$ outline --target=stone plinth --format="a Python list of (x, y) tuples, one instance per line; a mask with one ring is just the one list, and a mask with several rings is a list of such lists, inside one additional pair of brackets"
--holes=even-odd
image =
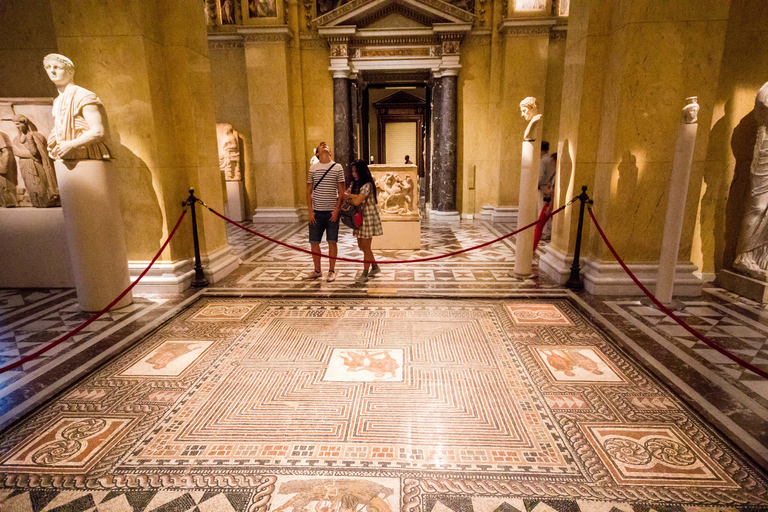
[(247, 219), (246, 205), (245, 200), (245, 190), (243, 181), (227, 181), (226, 184), (227, 198), (227, 202), (225, 205), (225, 215), (235, 221), (242, 221)]
[(768, 282), (758, 280), (735, 272), (731, 270), (721, 270), (718, 274), (716, 284), (739, 295), (764, 304), (768, 302)]
[(371, 173), (376, 183), (377, 193), (377, 205), (381, 219), (384, 235), (373, 238), (372, 248), (389, 250), (400, 249), (420, 249), (420, 216), (418, 208), (419, 191), (417, 169), (417, 165), (403, 165), (384, 164), (370, 166)]
[[(57, 160), (55, 165), (62, 201), (64, 227), (80, 308), (88, 312), (98, 311), (106, 306), (130, 285), (129, 270), (121, 215), (116, 187), (117, 176), (111, 162), (98, 160), (84, 160), (67, 163)], [(129, 305), (132, 301), (132, 294), (128, 293), (113, 309), (117, 309)]]
[(1, 235), (0, 250), (0, 288), (67, 288), (75, 285), (64, 233), (64, 219), (62, 208), (0, 208), (0, 231)]

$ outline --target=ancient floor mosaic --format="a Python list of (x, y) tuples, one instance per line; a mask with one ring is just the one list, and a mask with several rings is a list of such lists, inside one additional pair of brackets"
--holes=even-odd
[(768, 477), (613, 343), (567, 299), (530, 300), (316, 299), (205, 297), (5, 433), (0, 441), (0, 510), (234, 510), (296, 512), (484, 511), (556, 512), (612, 510), (768, 510)]

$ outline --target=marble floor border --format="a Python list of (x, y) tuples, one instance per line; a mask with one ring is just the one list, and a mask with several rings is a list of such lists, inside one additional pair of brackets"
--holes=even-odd
[[(200, 290), (165, 312), (157, 318), (121, 339), (89, 360), (89, 364), (72, 370), (44, 388), (35, 391), (29, 398), (13, 407), (0, 417), (0, 432), (33, 411), (36, 407), (46, 402), (57, 394), (65, 390), (70, 385), (110, 360), (124, 350), (130, 347), (132, 342), (142, 338), (160, 327), (183, 309), (197, 301), (206, 290)], [(73, 350), (64, 352), (58, 357), (52, 359), (45, 365), (36, 369), (19, 380), (0, 390), (0, 397), (7, 395), (29, 383), (39, 374), (62, 366), (62, 358), (70, 358), (74, 355), (87, 349), (105, 338), (111, 333), (131, 323), (137, 319), (136, 315), (131, 315)], [(158, 304), (139, 311), (141, 316), (149, 313), (162, 305)]]
[[(570, 298), (597, 323), (602, 329), (611, 334), (614, 339), (623, 343), (623, 347), (662, 382), (681, 395), (685, 403), (696, 408), (697, 413), (707, 420), (713, 428), (720, 430), (740, 448), (757, 464), (761, 467), (768, 467), (768, 447), (763, 445), (734, 421), (715, 407), (702, 395), (627, 335), (614, 325), (586, 301), (571, 291), (566, 291)], [(651, 330), (638, 325), (644, 333), (651, 337), (664, 348), (670, 350), (686, 364), (690, 364), (682, 351), (674, 352), (675, 347), (665, 347), (663, 338)], [(700, 363), (692, 361), (695, 365), (694, 370), (705, 376), (701, 370), (708, 370), (707, 378), (713, 378), (718, 385), (730, 385), (714, 373), (703, 367), (699, 369)], [(605, 305), (621, 314), (620, 310), (612, 307), (607, 300)]]

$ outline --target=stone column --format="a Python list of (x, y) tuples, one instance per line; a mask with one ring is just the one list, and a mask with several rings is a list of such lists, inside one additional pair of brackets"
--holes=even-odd
[(296, 207), (296, 197), (293, 182), (295, 156), (291, 121), (292, 103), (291, 99), (290, 64), (288, 42), (293, 36), (286, 27), (241, 29), (244, 41), (246, 68), (249, 98), (253, 154), (258, 155), (254, 164), (257, 187), (256, 194), (256, 209), (252, 220), (260, 222), (296, 222), (299, 218)]
[(350, 92), (350, 81), (347, 77), (345, 72), (335, 72), (333, 79), (333, 93), (334, 135), (333, 151), (332, 156), (334, 161), (339, 162), (344, 168), (345, 178), (348, 184), (351, 180), (351, 172), (349, 164), (352, 157), (352, 114)]
[(357, 160), (361, 150), (359, 140), (361, 121), (360, 116), (359, 93), (359, 88), (357, 78), (358, 77), (354, 76), (350, 78), (350, 100), (351, 118), (350, 122), (351, 126), (351, 136), (350, 140), (351, 150), (349, 162)]
[(438, 75), (432, 78), (431, 105), (432, 109), (431, 116), (431, 164), (428, 183), (425, 183), (425, 191), (428, 186), (429, 192), (429, 197), (427, 198), (434, 208), (435, 198), (433, 184), (435, 179), (435, 175), (441, 173), (440, 142), (442, 138), (441, 127), (441, 98), (442, 80)]
[(457, 139), (457, 74), (444, 74), (441, 78), (440, 94), (437, 100), (439, 104), (439, 137), (437, 141), (437, 151), (439, 164), (434, 167), (435, 171), (432, 178), (432, 213), (438, 218), (445, 219), (458, 220), (458, 213), (456, 207), (457, 159), (456, 149)]

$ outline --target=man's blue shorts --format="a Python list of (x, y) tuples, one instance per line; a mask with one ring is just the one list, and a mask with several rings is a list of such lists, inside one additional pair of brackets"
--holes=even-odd
[(320, 244), (322, 240), (323, 234), (325, 232), (327, 242), (338, 242), (339, 222), (338, 217), (335, 223), (331, 221), (332, 211), (315, 211), (315, 224), (309, 224), (309, 240), (310, 244)]

